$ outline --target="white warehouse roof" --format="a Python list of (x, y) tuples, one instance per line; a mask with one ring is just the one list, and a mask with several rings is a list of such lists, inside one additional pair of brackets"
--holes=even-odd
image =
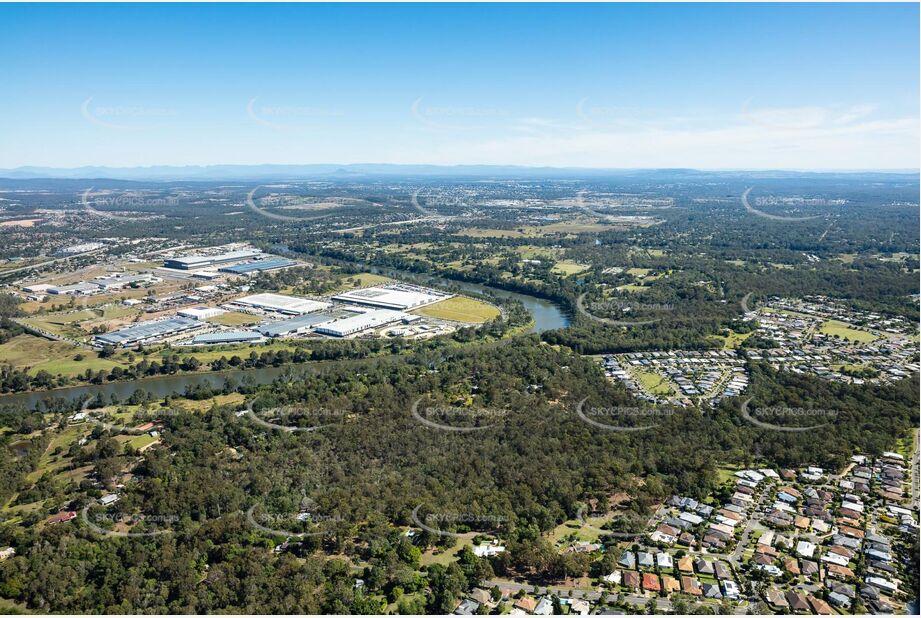
[(270, 310), (288, 314), (304, 314), (323, 309), (328, 308), (331, 304), (304, 298), (268, 293), (262, 293), (235, 299), (233, 303), (241, 305)]
[(383, 309), (371, 311), (333, 322), (319, 325), (315, 328), (315, 332), (341, 337), (384, 325), (401, 320), (407, 315), (402, 312)]
[(404, 284), (370, 287), (347, 292), (334, 296), (335, 300), (390, 309), (404, 310), (419, 307), (441, 301), (449, 298), (454, 295), (426, 288)]

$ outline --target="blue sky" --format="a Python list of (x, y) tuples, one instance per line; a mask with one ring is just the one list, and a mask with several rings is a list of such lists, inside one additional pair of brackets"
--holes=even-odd
[(288, 163), (357, 163), (502, 164), (565, 166), (829, 169), (890, 169), (919, 167), (919, 9), (917, 4), (581, 5), (531, 4), (495, 5), (400, 4), (10, 5), (0, 5), (0, 73), (4, 95), (0, 100), (0, 167), (107, 165), (111, 166)]

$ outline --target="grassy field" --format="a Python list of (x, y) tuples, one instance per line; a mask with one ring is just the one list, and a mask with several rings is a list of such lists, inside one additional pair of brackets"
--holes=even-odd
[(259, 318), (255, 316), (238, 312), (229, 312), (207, 319), (208, 322), (227, 326), (239, 326), (255, 324), (259, 321)]
[[(188, 352), (184, 350), (179, 353), (182, 358), (188, 356), (193, 357), (204, 363), (209, 363), (219, 359), (223, 356), (229, 359), (235, 355), (242, 358), (249, 356), (250, 352), (254, 351), (258, 354), (265, 352), (285, 349), (294, 350), (295, 344), (282, 341), (274, 342), (275, 341), (263, 344), (251, 344), (225, 345), (217, 346), (222, 349), (210, 349), (206, 351)], [(155, 359), (155, 357), (161, 357), (168, 352), (164, 351), (158, 354), (152, 355), (148, 359)], [(175, 348), (171, 352), (176, 353)]]
[(499, 309), (485, 302), (463, 296), (456, 296), (446, 300), (413, 311), (413, 313), (435, 318), (471, 323), (482, 323), (498, 317), (500, 313)]
[(601, 536), (601, 527), (612, 519), (612, 515), (605, 515), (600, 517), (584, 517), (584, 523), (576, 519), (569, 520), (561, 524), (551, 531), (548, 538), (549, 542), (555, 545), (571, 535), (575, 534), (575, 541), (596, 542)]
[(734, 468), (724, 467), (721, 466), (717, 468), (718, 482), (722, 484), (731, 480), (735, 479), (734, 473), (738, 470)]
[(645, 391), (656, 396), (668, 397), (677, 394), (666, 378), (654, 372), (635, 370), (634, 374), (642, 387)]
[[(0, 346), (0, 362), (8, 363), (17, 368), (31, 367), (31, 374), (44, 370), (52, 374), (74, 375), (83, 373), (88, 368), (96, 371), (104, 369), (108, 370), (121, 365), (117, 360), (97, 358), (97, 353), (62, 342), (52, 341), (29, 334), (22, 334)], [(74, 360), (79, 353), (85, 357), (81, 361)]]
[(591, 267), (589, 265), (581, 264), (569, 260), (565, 260), (555, 264), (552, 269), (552, 272), (558, 273), (567, 276), (576, 274), (587, 270)]
[(532, 245), (524, 245), (513, 248), (522, 259), (556, 259), (562, 254), (563, 250), (559, 248), (543, 247)]
[(79, 326), (82, 322), (91, 325), (104, 323), (105, 321), (123, 318), (139, 313), (137, 309), (119, 305), (113, 305), (102, 308), (89, 308), (59, 313), (55, 313), (25, 318), (23, 322), (40, 329), (61, 336), (73, 338), (79, 338), (88, 336), (87, 330)]
[(744, 334), (736, 333), (731, 330), (727, 336), (716, 335), (712, 336), (723, 341), (722, 349), (727, 350), (739, 348), (742, 342), (752, 335), (754, 331)]
[(644, 268), (629, 268), (626, 272), (630, 275), (637, 277), (646, 277), (650, 273), (652, 269)]
[(617, 286), (616, 290), (634, 293), (641, 293), (646, 291), (650, 288), (647, 286), (636, 284), (625, 284), (627, 285)]
[(871, 333), (866, 331), (856, 329), (842, 322), (834, 320), (828, 320), (821, 325), (819, 332), (827, 335), (840, 337), (840, 338), (855, 342), (866, 343), (875, 341), (877, 337)]
[(473, 538), (477, 536), (476, 532), (461, 533), (459, 537), (455, 537), (455, 544), (449, 549), (439, 551), (437, 554), (431, 549), (423, 553), (419, 562), (424, 566), (428, 566), (434, 564), (446, 565), (454, 561), (461, 548), (466, 545), (472, 545)]
[(917, 435), (919, 430), (915, 428), (910, 435), (906, 437), (900, 438), (896, 441), (895, 451), (904, 457), (908, 462), (913, 455), (918, 441)]
[(384, 284), (392, 282), (392, 279), (385, 276), (369, 273), (360, 273), (362, 274), (352, 275), (343, 280), (339, 288), (334, 291), (339, 293), (358, 288)]
[(65, 466), (69, 461), (65, 453), (54, 455), (54, 451), (59, 447), (66, 451), (72, 443), (79, 439), (82, 435), (89, 432), (89, 426), (85, 425), (67, 426), (65, 429), (53, 437), (45, 451), (40, 458), (36, 469), (29, 473), (26, 478), (30, 483), (34, 483), (44, 474), (48, 472), (53, 472), (60, 468)]

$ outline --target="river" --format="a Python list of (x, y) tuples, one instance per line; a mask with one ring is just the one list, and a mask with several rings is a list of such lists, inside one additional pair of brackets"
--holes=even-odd
[[(194, 373), (159, 376), (137, 380), (70, 387), (55, 390), (11, 394), (0, 396), (0, 404), (20, 404), (34, 410), (41, 402), (50, 398), (76, 401), (101, 394), (108, 401), (114, 393), (121, 400), (127, 399), (138, 389), (149, 392), (155, 398), (184, 393), (187, 387), (206, 385), (216, 388), (222, 388), (226, 380), (259, 384), (270, 383), (288, 371), (317, 365), (317, 362), (298, 365), (231, 370), (219, 372)], [(529, 332), (536, 333), (568, 327), (571, 319), (554, 302), (523, 294), (474, 283), (451, 280), (433, 276), (370, 266), (364, 267), (367, 271), (421, 284), (442, 287), (469, 293), (518, 300), (533, 317), (534, 323)], [(323, 361), (322, 364), (357, 361)]]

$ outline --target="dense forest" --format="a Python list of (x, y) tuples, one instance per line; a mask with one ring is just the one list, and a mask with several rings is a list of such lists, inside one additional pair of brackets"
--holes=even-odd
[[(657, 418), (657, 426), (641, 432), (605, 431), (582, 421), (574, 412), (580, 400), (605, 408), (637, 405), (621, 386), (608, 382), (591, 360), (541, 343), (534, 335), (495, 346), (418, 353), (396, 363), (368, 358), (356, 366), (324, 366), (249, 392), (256, 417), (280, 426), (320, 427), (314, 431), (277, 431), (236, 412), (246, 406), (216, 406), (201, 414), (179, 413), (162, 416), (164, 447), (145, 452), (133, 473), (137, 478), (116, 508), (150, 518), (138, 530), (168, 529), (156, 536), (121, 538), (101, 535), (77, 520), (66, 526), (4, 527), (0, 542), (19, 546), (19, 555), (0, 564), (0, 594), (42, 611), (167, 612), (272, 611), (295, 612), (380, 612), (383, 602), (404, 599), (404, 610), (449, 611), (461, 591), (494, 573), (526, 573), (537, 581), (551, 581), (587, 568), (583, 557), (555, 554), (542, 536), (589, 501), (618, 493), (630, 496), (628, 508), (641, 515), (672, 493), (702, 495), (716, 487), (719, 464), (740, 464), (841, 466), (853, 453), (879, 453), (910, 428), (918, 405), (917, 380), (905, 380), (892, 387), (849, 386), (772, 372), (768, 367), (753, 365), (752, 405), (807, 406), (816, 401), (839, 414), (818, 442), (812, 434), (765, 431), (745, 421), (735, 401), (713, 409), (691, 409)], [(440, 529), (462, 531), (468, 527), (501, 533), (510, 551), (488, 562), (463, 552), (457, 565), (419, 568), (419, 554), (429, 545), (454, 541), (425, 532), (410, 539), (392, 526), (411, 525), (413, 511), (424, 514), (465, 513), (475, 523), (441, 520)], [(106, 485), (135, 454), (112, 446), (107, 430), (97, 429), (95, 447), (77, 457), (73, 466), (90, 465)], [(463, 428), (486, 424), (479, 432), (442, 431), (417, 421), (412, 403), (422, 400), (426, 411), (441, 405), (469, 411), (443, 421)], [(250, 525), (247, 512), (274, 523), (268, 528), (314, 532), (280, 555), (271, 549), (284, 539)], [(49, 508), (77, 492), (71, 507), (79, 511), (95, 494), (53, 483), (40, 488)], [(5, 448), (3, 465), (14, 490), (35, 461), (27, 455), (15, 462)], [(295, 522), (291, 515), (308, 503), (316, 523)], [(39, 513), (21, 522), (28, 525), (48, 515)]]

